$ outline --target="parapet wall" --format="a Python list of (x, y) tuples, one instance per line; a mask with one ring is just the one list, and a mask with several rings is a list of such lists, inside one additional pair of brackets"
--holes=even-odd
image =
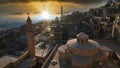
[(25, 58), (29, 56), (29, 51), (26, 51), (23, 55), (18, 58), (18, 60), (13, 63), (15, 67), (19, 65), (22, 61), (24, 61)]

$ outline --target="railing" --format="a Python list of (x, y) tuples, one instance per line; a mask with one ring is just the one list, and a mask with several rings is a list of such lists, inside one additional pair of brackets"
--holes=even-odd
[(59, 45), (56, 45), (55, 47), (50, 54), (43, 64), (41, 68), (48, 68), (49, 65), (51, 61), (56, 53), (58, 49)]

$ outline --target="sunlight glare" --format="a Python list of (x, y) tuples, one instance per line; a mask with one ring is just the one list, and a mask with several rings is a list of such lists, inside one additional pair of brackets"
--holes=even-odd
[(50, 15), (49, 12), (45, 11), (44, 10), (41, 14), (41, 17), (46, 20), (49, 20), (50, 19)]

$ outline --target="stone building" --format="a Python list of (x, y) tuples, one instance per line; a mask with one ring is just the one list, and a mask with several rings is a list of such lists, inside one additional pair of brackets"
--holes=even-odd
[(104, 62), (108, 61), (109, 56), (109, 52), (105, 52), (100, 49), (100, 47), (99, 43), (93, 40), (89, 39), (89, 36), (83, 32), (82, 32), (78, 34), (77, 37), (77, 38), (69, 40), (67, 41), (69, 42), (65, 43), (67, 44), (60, 47), (59, 48), (58, 50), (59, 60), (63, 65), (61, 66), (69, 66), (71, 68), (93, 68), (94, 64), (102, 62)]
[(114, 23), (112, 33), (112, 37), (116, 40), (117, 40), (118, 43), (120, 43), (120, 16), (118, 15), (115, 20)]
[(51, 32), (54, 36), (54, 39), (60, 41), (58, 40), (62, 40), (63, 34), (63, 26), (52, 25), (51, 28)]
[(118, 12), (119, 14), (119, 7), (120, 9), (119, 2), (116, 2), (112, 0), (109, 0), (107, 4), (104, 6), (103, 11), (103, 16), (115, 16)]

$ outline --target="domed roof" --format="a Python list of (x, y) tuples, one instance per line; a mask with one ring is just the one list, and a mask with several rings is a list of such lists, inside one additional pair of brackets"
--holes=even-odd
[(77, 33), (77, 38), (81, 38), (88, 39), (89, 37), (86, 33), (82, 32), (78, 34)]
[(72, 48), (75, 49), (86, 50), (90, 50), (101, 47), (99, 46), (99, 42), (98, 44), (97, 42), (92, 40), (88, 40), (88, 43), (84, 44), (83, 43), (79, 43), (78, 44), (77, 39), (71, 39), (73, 40), (69, 40), (67, 43), (67, 46)]

